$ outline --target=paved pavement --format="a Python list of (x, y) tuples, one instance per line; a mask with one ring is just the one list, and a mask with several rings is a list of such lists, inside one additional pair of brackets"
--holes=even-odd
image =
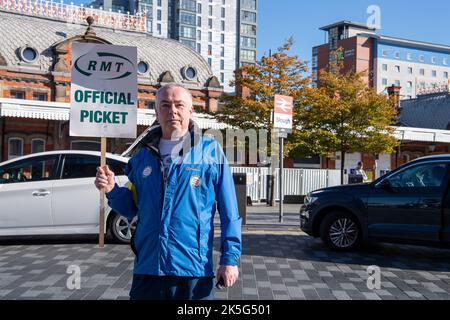
[[(422, 247), (385, 244), (372, 245), (356, 253), (336, 253), (328, 251), (319, 240), (308, 237), (298, 229), (298, 205), (286, 205), (286, 215), (283, 223), (279, 225), (277, 209), (255, 206), (248, 208), (249, 225), (243, 229), (243, 254), (240, 267), (241, 277), (234, 287), (228, 290), (216, 292), (216, 299), (248, 300), (253, 299), (267, 300), (280, 299), (372, 300), (387, 299), (450, 299), (450, 250)], [(99, 249), (94, 237), (61, 238), (52, 238), (0, 239), (0, 299), (127, 299), (131, 283), (133, 254), (127, 245), (108, 244), (104, 249)], [(367, 266), (378, 265), (381, 271), (381, 288), (372, 290), (367, 287)], [(69, 290), (67, 284), (75, 284), (72, 273), (67, 273), (70, 265), (79, 266), (81, 272), (80, 289)], [(218, 260), (219, 241), (216, 236), (215, 247), (215, 261)]]

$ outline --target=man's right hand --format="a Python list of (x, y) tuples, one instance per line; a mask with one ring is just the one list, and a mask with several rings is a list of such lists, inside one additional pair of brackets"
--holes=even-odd
[(108, 193), (112, 191), (115, 185), (115, 174), (110, 170), (108, 166), (104, 166), (102, 169), (102, 167), (98, 167), (95, 181), (95, 185), (97, 189), (106, 191), (104, 192)]

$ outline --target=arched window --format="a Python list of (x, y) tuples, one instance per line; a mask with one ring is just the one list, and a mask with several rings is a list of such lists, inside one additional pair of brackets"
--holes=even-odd
[(31, 144), (31, 153), (35, 153), (44, 152), (45, 150), (45, 140), (43, 139), (32, 139)]
[(22, 138), (14, 137), (13, 137), (8, 139), (8, 159), (13, 159), (19, 157), (23, 155), (23, 149), (24, 141)]

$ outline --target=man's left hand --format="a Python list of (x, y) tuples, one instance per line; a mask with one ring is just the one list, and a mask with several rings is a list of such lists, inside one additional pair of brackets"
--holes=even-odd
[(239, 275), (239, 271), (237, 266), (233, 266), (221, 265), (217, 271), (217, 280), (218, 280), (223, 277), (224, 282), (224, 286), (225, 288), (229, 288), (233, 286), (237, 280)]

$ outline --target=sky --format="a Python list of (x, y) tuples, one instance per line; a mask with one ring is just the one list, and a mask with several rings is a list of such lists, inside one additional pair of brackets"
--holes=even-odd
[[(383, 35), (428, 42), (450, 45), (450, 0), (428, 0), (424, 1), (410, 0), (281, 0), (258, 0), (259, 5), (258, 12), (258, 35), (257, 42), (258, 58), (265, 54), (268, 54), (270, 49), (275, 50), (289, 37), (293, 35), (295, 43), (292, 52), (304, 60), (311, 61), (312, 47), (324, 43), (324, 32), (318, 28), (332, 23), (344, 20), (366, 23), (369, 17), (367, 10), (370, 5), (377, 5), (380, 9), (381, 17), (381, 29), (377, 32)], [(92, 1), (80, 0), (75, 0), (74, 3), (89, 3)]]
[(304, 60), (310, 61), (313, 47), (324, 43), (324, 31), (319, 30), (320, 27), (344, 20), (366, 23), (370, 15), (366, 13), (369, 6), (376, 5), (380, 8), (380, 14), (381, 29), (377, 32), (383, 35), (421, 41), (450, 45), (450, 0), (429, 0), (425, 1), (407, 0), (307, 0), (259, 0), (257, 45), (258, 49), (258, 57), (268, 53), (270, 49), (275, 50), (292, 34), (295, 42), (292, 52), (299, 55)]

